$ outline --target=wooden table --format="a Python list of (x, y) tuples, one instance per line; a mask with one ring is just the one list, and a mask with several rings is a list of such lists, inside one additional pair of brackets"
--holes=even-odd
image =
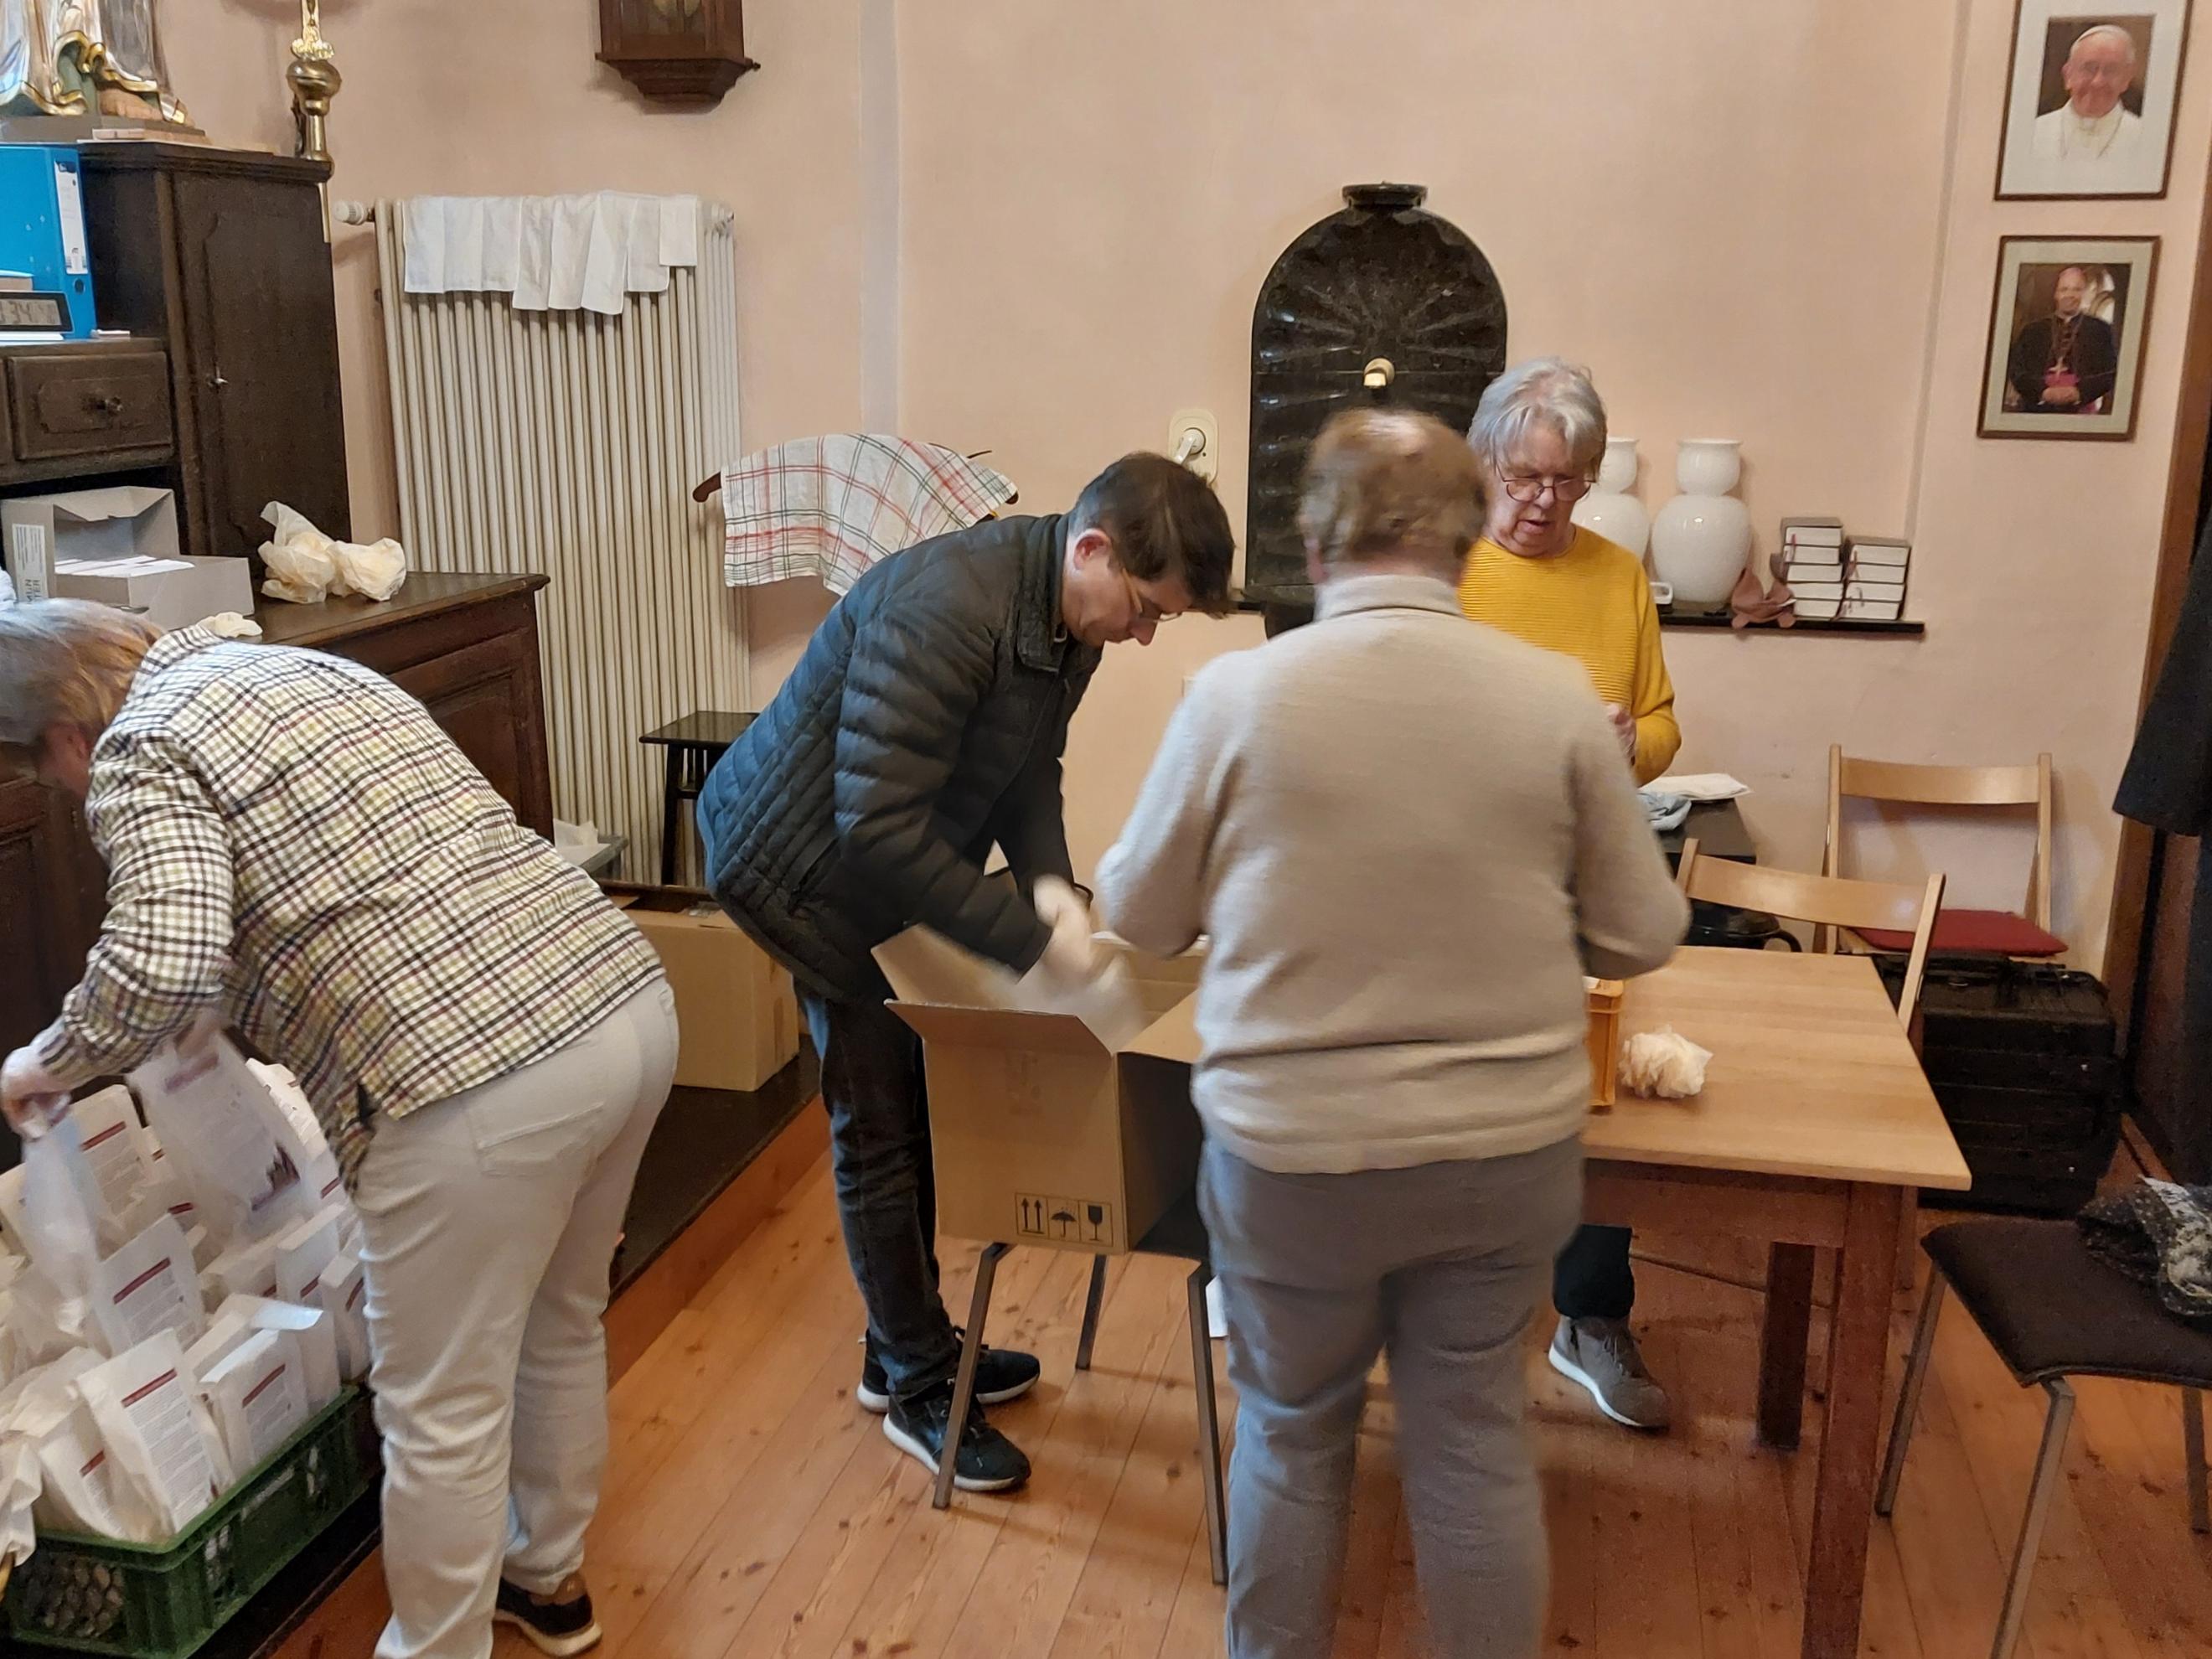
[(664, 886), (677, 881), (680, 842), (681, 809), (684, 802), (696, 801), (713, 766), (757, 718), (752, 714), (708, 710), (695, 712), (641, 736), (640, 743), (665, 750), (664, 815), (659, 878)]
[(1590, 1157), (1585, 1213), (1594, 1222), (1747, 1237), (1772, 1248), (1759, 1388), (1759, 1434), (1771, 1444), (1795, 1445), (1801, 1407), (1815, 1246), (1837, 1249), (1840, 1259), (1828, 1346), (1827, 1405), (1815, 1489), (1802, 1653), (1803, 1659), (1856, 1659), (1873, 1507), (1891, 1302), (1906, 1189), (1968, 1188), (1971, 1176), (1869, 958), (1692, 948), (1657, 974), (1630, 983), (1623, 1011), (1623, 1036), (1668, 1025), (1715, 1054), (1702, 1095), (1685, 1103), (1630, 1097), (1593, 1118), (1584, 1139)]

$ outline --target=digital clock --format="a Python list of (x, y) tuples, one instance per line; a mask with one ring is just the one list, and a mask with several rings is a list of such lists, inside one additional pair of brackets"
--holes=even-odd
[(14, 334), (33, 333), (50, 336), (64, 331), (69, 327), (66, 302), (63, 295), (50, 293), (0, 292), (0, 337)]

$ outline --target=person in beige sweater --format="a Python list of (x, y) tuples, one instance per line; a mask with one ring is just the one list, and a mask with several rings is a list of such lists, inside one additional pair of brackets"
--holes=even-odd
[(1369, 1371), (1387, 1350), (1424, 1596), (1440, 1651), (1453, 1659), (1533, 1653), (1544, 1603), (1547, 1556), (1532, 1456), (1522, 1425), (1522, 1339), (1579, 1212), (1588, 1097), (1583, 975), (1632, 976), (1664, 963), (1687, 923), (1603, 709), (1578, 665), (1462, 618), (1453, 585), (1484, 520), (1484, 479), (1463, 442), (1428, 416), (1368, 409), (1332, 420), (1310, 456), (1300, 520), (1320, 596), (1316, 623), (1207, 666), (1179, 707), (1127, 824), (1098, 869), (1100, 920), (1143, 951), (1170, 955), (1210, 938), (1195, 1012), (1202, 1050), (1192, 1087), (1207, 1131), (1200, 1192), (1226, 1306), (1240, 1420), (1231, 1475), (1231, 1659), (1322, 1659), (1329, 1650), (1348, 1520), (1356, 1436)]

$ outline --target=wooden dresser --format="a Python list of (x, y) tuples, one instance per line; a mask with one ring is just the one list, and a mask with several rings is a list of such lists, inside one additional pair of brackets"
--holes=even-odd
[[(543, 575), (463, 575), (418, 573), (386, 605), (350, 599), (301, 607), (266, 600), (255, 612), (267, 643), (312, 647), (351, 659), (385, 674), (419, 699), (528, 826), (550, 837), (552, 812), (535, 595), (547, 580)], [(76, 811), (58, 794), (29, 781), (0, 781), (0, 1053), (16, 1046), (50, 1021), (77, 978), (105, 908), (106, 874)], [(13, 1138), (0, 1136), (0, 1158), (13, 1162)]]

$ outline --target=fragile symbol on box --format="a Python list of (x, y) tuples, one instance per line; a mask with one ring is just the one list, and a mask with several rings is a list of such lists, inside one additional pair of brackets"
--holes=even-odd
[(1109, 1243), (1112, 1236), (1112, 1206), (1103, 1201), (1018, 1194), (1018, 1235), (1066, 1243)]

